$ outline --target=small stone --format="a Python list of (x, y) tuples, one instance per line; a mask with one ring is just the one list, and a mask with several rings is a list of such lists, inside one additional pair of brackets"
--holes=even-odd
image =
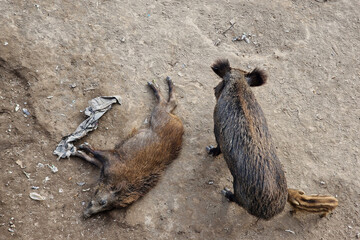
[(47, 96), (47, 99), (52, 99), (54, 97), (52, 96)]
[(12, 233), (14, 233), (14, 230), (10, 228), (7, 230)]
[(90, 188), (88, 188), (86, 189), (81, 190), (84, 192), (90, 191)]
[(16, 113), (18, 111), (20, 107), (19, 104), (16, 104), (15, 111)]
[(9, 43), (5, 41), (4, 44), (4, 46), (7, 46), (8, 44)]
[(77, 182), (78, 187), (79, 186), (81, 186), (85, 185), (85, 182)]
[(59, 193), (63, 193), (63, 189), (61, 188), (59, 188)]
[(322, 185), (325, 185), (326, 183), (324, 181), (320, 181), (321, 186)]
[(28, 109), (24, 108), (22, 110), (25, 115), (28, 116), (30, 115), (30, 111), (29, 113)]
[(215, 182), (211, 180), (209, 181), (208, 182), (209, 185), (213, 185), (214, 183)]
[(351, 229), (352, 229), (352, 226), (349, 225), (348, 228)]

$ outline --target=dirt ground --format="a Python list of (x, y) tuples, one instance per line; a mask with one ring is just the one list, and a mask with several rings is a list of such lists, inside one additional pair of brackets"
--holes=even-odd
[[(360, 69), (360, 1), (346, 0), (317, 1), (313, 0), (205, 1), (128, 1), (95, 0), (85, 1), (17, 1), (0, 0), (0, 7), (0, 187), (0, 239), (303, 239), (355, 239), (360, 237), (360, 208), (359, 156), (360, 136)], [(231, 176), (221, 155), (215, 159), (206, 155), (205, 146), (215, 144), (212, 115), (215, 102), (213, 88), (220, 80), (209, 67), (217, 58), (228, 58), (232, 66), (248, 70), (258, 67), (266, 70), (269, 76), (267, 84), (253, 90), (266, 116), (280, 160), (284, 166), (289, 187), (302, 189), (308, 193), (330, 194), (339, 198), (339, 207), (329, 216), (320, 220), (319, 215), (307, 214), (290, 215), (288, 204), (282, 213), (269, 221), (258, 221), (239, 206), (228, 202), (219, 192), (225, 187), (232, 188)], [(179, 105), (175, 112), (183, 120), (186, 131), (181, 155), (167, 169), (158, 185), (140, 200), (127, 209), (115, 210), (84, 220), (81, 215), (100, 173), (95, 167), (74, 157), (58, 161), (52, 153), (61, 137), (71, 133), (84, 118), (83, 111), (92, 97), (121, 94), (123, 104), (114, 106), (101, 120), (98, 129), (83, 140), (100, 149), (111, 148), (147, 118), (156, 101), (145, 82), (155, 79), (165, 90), (165, 76), (170, 76), (175, 81)], [(28, 196), (33, 191), (47, 198), (43, 201), (34, 201)], [(231, 41), (245, 33), (248, 41)], [(47, 164), (56, 166), (59, 171), (53, 174)], [(23, 113), (25, 107), (30, 115)]]

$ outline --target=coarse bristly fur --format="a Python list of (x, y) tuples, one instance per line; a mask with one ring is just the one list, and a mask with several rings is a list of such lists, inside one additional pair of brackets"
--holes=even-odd
[(112, 150), (95, 150), (88, 145), (81, 145), (75, 155), (88, 161), (101, 168), (101, 172), (99, 182), (96, 188), (94, 195), (84, 213), (84, 217), (89, 217), (94, 214), (107, 210), (126, 207), (148, 192), (158, 181), (161, 174), (167, 166), (178, 156), (181, 149), (183, 135), (184, 131), (182, 121), (172, 113), (176, 106), (176, 100), (173, 91), (173, 84), (169, 77), (167, 79), (169, 90), (169, 96), (166, 100), (162, 95), (158, 87), (152, 83), (148, 83), (149, 87), (153, 90), (158, 102), (151, 114), (150, 120), (148, 125), (138, 131), (134, 130), (129, 137), (124, 140)]
[(268, 220), (281, 212), (284, 208), (287, 198), (287, 185), (284, 172), (281, 164), (278, 158), (270, 135), (265, 117), (261, 108), (251, 90), (250, 86), (260, 86), (266, 82), (266, 75), (263, 71), (256, 69), (250, 73), (239, 69), (231, 68), (228, 60), (218, 60), (212, 67), (215, 73), (223, 79), (215, 88), (215, 94), (217, 101), (214, 111), (214, 131), (217, 144), (217, 147), (207, 146), (208, 153), (214, 156), (218, 156), (222, 152), (227, 164), (234, 179), (233, 183), (234, 193), (228, 190), (223, 191), (224, 195), (231, 201), (234, 201), (245, 209), (251, 214), (259, 218)]
[(319, 213), (320, 217), (324, 217), (338, 206), (338, 201), (335, 197), (328, 195), (305, 195), (305, 193), (301, 190), (292, 189), (288, 189), (288, 201), (293, 208), (294, 209), (290, 213), (294, 214), (299, 211), (304, 211), (314, 213)]

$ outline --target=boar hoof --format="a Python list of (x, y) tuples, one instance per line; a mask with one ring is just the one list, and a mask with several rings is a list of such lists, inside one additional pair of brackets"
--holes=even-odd
[(214, 157), (218, 156), (221, 152), (219, 147), (215, 147), (211, 145), (210, 145), (206, 147), (206, 150), (208, 154), (214, 156)]

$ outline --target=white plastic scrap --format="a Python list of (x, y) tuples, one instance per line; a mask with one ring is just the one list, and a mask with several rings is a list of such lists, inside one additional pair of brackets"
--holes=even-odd
[(46, 200), (46, 198), (35, 192), (31, 192), (30, 194), (30, 198), (34, 200), (41, 201)]
[(86, 120), (81, 123), (73, 133), (69, 135), (64, 137), (57, 146), (53, 153), (54, 155), (58, 155), (58, 160), (61, 158), (65, 158), (70, 156), (76, 152), (76, 147), (71, 143), (83, 137), (88, 134), (87, 133), (96, 129), (98, 125), (98, 120), (111, 108), (112, 104), (116, 103), (121, 104), (121, 100), (120, 96), (104, 96), (98, 97), (93, 99), (88, 102), (90, 106), (85, 109), (85, 115), (90, 116)]
[(58, 172), (58, 168), (56, 166), (48, 164), (46, 164), (51, 170), (53, 173), (54, 173)]

